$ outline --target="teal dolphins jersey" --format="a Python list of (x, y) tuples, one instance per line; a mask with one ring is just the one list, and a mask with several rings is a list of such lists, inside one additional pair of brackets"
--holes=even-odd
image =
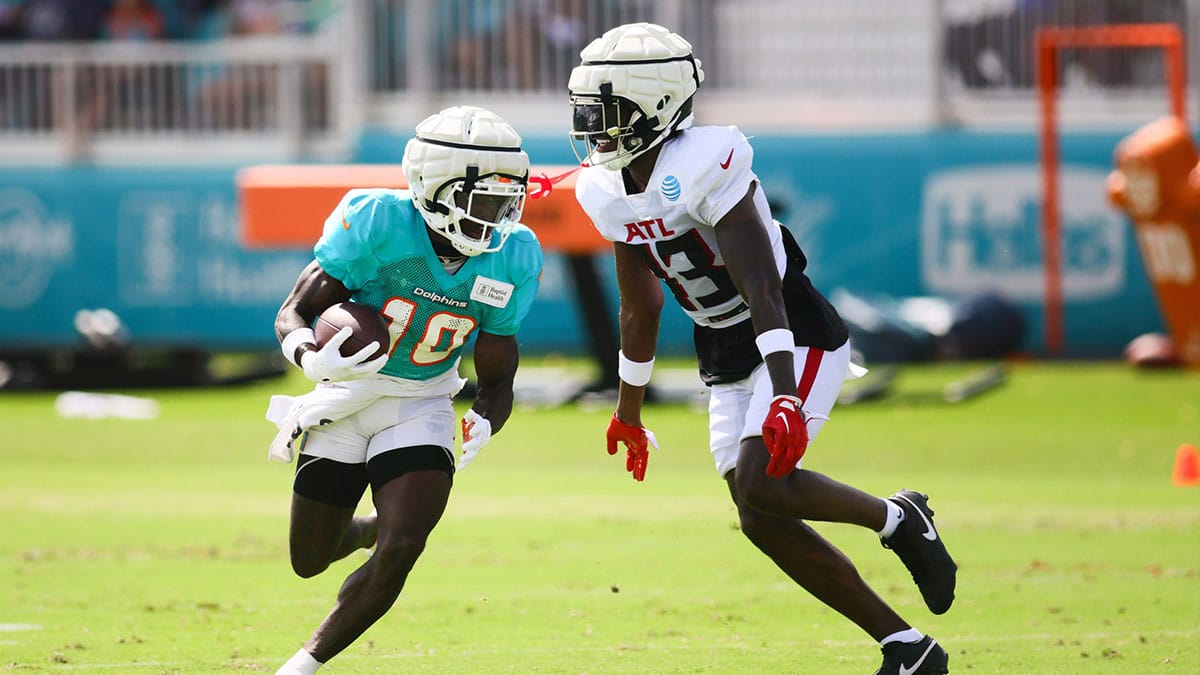
[(381, 373), (411, 380), (428, 380), (454, 367), (463, 347), (477, 330), (503, 336), (516, 334), (536, 295), (544, 256), (534, 233), (520, 224), (499, 251), (471, 257), (453, 274), (446, 271), (434, 251), (426, 223), (416, 209), (407, 190), (357, 189), (349, 191), (325, 222), (323, 232), (313, 251), (323, 271), (342, 282), (352, 293), (352, 300), (377, 308), (390, 321), (390, 358)]

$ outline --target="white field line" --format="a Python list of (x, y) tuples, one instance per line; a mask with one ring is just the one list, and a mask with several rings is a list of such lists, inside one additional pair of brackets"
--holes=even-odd
[[(484, 656), (544, 654), (626, 652), (666, 652), (707, 650), (712, 651), (735, 649), (748, 650), (752, 646), (740, 641), (716, 642), (711, 641), (642, 646), (634, 645), (585, 647), (566, 649), (562, 647), (526, 648), (448, 649), (443, 651), (460, 656)], [(1054, 633), (1030, 633), (997, 635), (938, 635), (939, 642), (954, 647), (964, 643), (987, 643), (1040, 642), (1065, 639), (1063, 635)], [(1190, 630), (1181, 630), (1098, 632), (1070, 636), (1070, 641), (1085, 640), (1134, 639), (1138, 637), (1185, 637), (1200, 636), (1200, 626)], [(81, 670), (120, 669), (125, 672), (136, 669), (161, 668), (183, 668), (195, 665), (190, 662), (149, 661), (151, 662), (93, 664), (54, 664), (54, 671)], [(382, 660), (416, 660), (438, 656), (440, 649), (430, 648), (424, 650), (368, 655), (344, 654), (337, 657), (337, 664)], [(845, 648), (870, 648), (869, 640), (821, 641), (822, 647)], [(262, 660), (238, 659), (237, 663)], [(280, 663), (288, 657), (282, 653), (279, 658)]]

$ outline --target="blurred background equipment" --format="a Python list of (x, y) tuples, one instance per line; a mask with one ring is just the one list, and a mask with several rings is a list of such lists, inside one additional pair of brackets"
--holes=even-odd
[[(755, 170), (775, 201), (771, 208), (806, 250), (814, 284), (864, 297), (937, 298), (953, 304), (991, 292), (1014, 310), (999, 337), (1022, 331), (1021, 352), (1040, 356), (1115, 359), (1134, 336), (1168, 330), (1127, 216), (1104, 198), (1114, 148), (1137, 128), (1164, 115), (1182, 116), (1186, 136), (1194, 139), (1196, 116), (1198, 58), (1200, 0), (919, 0), (901, 3), (806, 0), (442, 0), (15, 0), (0, 3), (0, 322), (0, 354), (12, 382), (32, 359), (45, 364), (80, 346), (74, 320), (79, 310), (104, 306), (120, 317), (130, 349), (200, 355), (274, 350), (273, 313), (311, 254), (311, 241), (249, 246), (235, 179), (241, 170), (262, 164), (396, 165), (414, 123), (444, 106), (468, 102), (493, 109), (518, 127), (535, 165), (571, 165), (565, 82), (583, 44), (610, 26), (641, 19), (666, 25), (690, 38), (708, 74), (695, 114), (706, 124), (737, 124), (755, 140)], [(550, 250), (539, 295), (521, 337), (523, 354), (585, 354), (612, 340), (581, 296), (615, 307), (616, 290), (606, 252)], [(1168, 28), (1178, 33), (1178, 48), (1091, 46), (1066, 39), (1055, 43), (1053, 60), (1037, 61), (1044, 35), (1106, 34), (1116, 25), (1138, 46)], [(663, 315), (662, 352), (685, 354), (691, 349), (691, 322), (673, 307)], [(314, 233), (327, 213), (298, 211), (294, 226)], [(546, 203), (541, 236), (551, 242), (560, 217)], [(1055, 219), (1050, 237), (1042, 219)]]
[(1063, 348), (1063, 271), (1059, 176), (1060, 172), (1058, 92), (1062, 78), (1060, 66), (1065, 54), (1073, 50), (1089, 53), (1101, 50), (1108, 52), (1153, 49), (1162, 53), (1165, 86), (1170, 105), (1170, 113), (1183, 124), (1185, 113), (1185, 60), (1182, 29), (1173, 24), (1159, 23), (1113, 24), (1112, 25), (1041, 27), (1036, 32), (1036, 54), (1041, 118), (1042, 226), (1045, 291), (1044, 305), (1046, 349), (1051, 355), (1058, 355)]
[(94, 309), (82, 309), (75, 313), (74, 328), (79, 333), (88, 349), (99, 351), (118, 351), (128, 346), (129, 336), (119, 317), (112, 310), (105, 308)]
[[(0, 352), (0, 390), (70, 389), (74, 388), (125, 389), (202, 386), (238, 383), (279, 375), (284, 372), (281, 360), (269, 352), (215, 355), (199, 344), (170, 346), (138, 343), (132, 339), (121, 318), (108, 308), (77, 310), (73, 323), (78, 339), (74, 345), (57, 347), (41, 346)], [(81, 392), (58, 403), (62, 416), (102, 417), (111, 412), (116, 416), (140, 416), (138, 404), (129, 404), (118, 396), (88, 396)]]
[(1144, 368), (1164, 368), (1184, 365), (1174, 341), (1170, 336), (1162, 333), (1147, 333), (1137, 337), (1130, 341), (1123, 351), (1122, 356), (1125, 361), (1133, 365)]
[(1025, 345), (1025, 329), (1024, 318), (1017, 307), (997, 293), (984, 291), (966, 296), (954, 302), (939, 297), (893, 298), (880, 294), (865, 298), (837, 288), (831, 298), (847, 323), (855, 350), (868, 362), (896, 363), (941, 360), (970, 360), (997, 359), (1021, 353)]
[(59, 417), (67, 419), (73, 418), (96, 419), (111, 418), (144, 420), (155, 419), (161, 413), (161, 405), (153, 399), (122, 394), (73, 391), (65, 391), (55, 398), (55, 411)]
[(1200, 450), (1195, 445), (1188, 443), (1183, 443), (1177, 450), (1172, 476), (1172, 483), (1178, 487), (1191, 487), (1200, 486)]
[(1129, 215), (1133, 221), (1146, 273), (1153, 282), (1158, 302), (1169, 330), (1175, 359), (1200, 368), (1200, 156), (1184, 120), (1178, 117), (1166, 117), (1143, 126), (1118, 144), (1114, 159), (1117, 168), (1108, 176), (1107, 187), (1110, 200)]

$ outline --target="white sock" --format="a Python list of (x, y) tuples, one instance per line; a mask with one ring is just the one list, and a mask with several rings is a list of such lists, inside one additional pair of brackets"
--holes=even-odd
[(911, 643), (919, 641), (925, 638), (923, 634), (913, 628), (896, 632), (887, 636), (880, 641), (881, 647), (893, 642)]
[(878, 533), (881, 538), (888, 538), (894, 533), (899, 524), (904, 518), (904, 512), (902, 508), (890, 500), (886, 499), (882, 499), (888, 510), (884, 526)]
[(310, 653), (303, 649), (301, 649), (276, 671), (276, 675), (314, 675), (323, 664), (315, 659)]

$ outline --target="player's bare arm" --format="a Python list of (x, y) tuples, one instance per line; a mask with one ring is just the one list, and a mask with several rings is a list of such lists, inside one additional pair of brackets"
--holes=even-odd
[[(755, 332), (760, 334), (773, 329), (790, 329), (782, 293), (782, 282), (776, 269), (766, 227), (752, 201), (758, 184), (751, 184), (745, 196), (724, 216), (717, 222), (715, 229), (718, 245), (730, 277), (749, 307)], [(776, 395), (796, 395), (796, 381), (792, 353), (780, 351), (769, 354), (764, 360)]]
[(480, 331), (476, 340), (473, 357), (477, 380), (477, 393), (471, 409), (489, 421), (492, 434), (498, 432), (511, 414), (513, 403), (513, 384), (519, 361), (519, 351), (516, 336), (502, 336)]
[[(810, 438), (826, 420), (846, 375), (850, 352), (846, 327), (835, 309), (803, 274), (803, 265), (785, 231), (777, 232), (762, 199), (755, 201), (760, 186), (752, 170), (753, 151), (737, 127), (694, 126), (692, 100), (705, 78), (688, 40), (660, 25), (638, 22), (612, 28), (583, 49), (568, 82), (572, 109), (571, 140), (582, 167), (575, 194), (606, 240), (613, 241), (621, 296), (618, 410), (605, 431), (609, 455), (626, 447), (626, 468), (638, 482), (644, 479), (650, 447), (657, 448), (653, 433), (636, 423), (644, 386), (651, 376), (655, 340), (663, 293), (648, 277), (652, 269), (668, 283), (675, 299), (697, 325), (695, 349), (702, 378), (712, 387), (709, 407), (710, 451), (737, 507), (740, 531), (794, 581), (877, 640), (884, 657), (879, 673), (939, 675), (947, 672), (948, 655), (933, 639), (912, 628), (868, 587), (847, 557), (803, 520), (849, 523), (873, 529), (900, 556), (932, 611), (943, 613), (953, 600), (956, 567), (934, 530), (925, 495), (905, 490), (883, 500), (800, 466)], [(629, 226), (652, 217), (660, 229), (637, 233)], [(803, 358), (804, 383), (797, 382), (796, 359)], [(780, 268), (779, 253), (787, 257), (786, 276)]]
[[(628, 359), (637, 362), (649, 362), (655, 355), (661, 311), (664, 304), (664, 296), (660, 282), (642, 262), (636, 247), (621, 243), (614, 243), (615, 267), (620, 299), (619, 326), (621, 350)], [(616, 414), (620, 420), (630, 425), (641, 426), (640, 413), (645, 390), (645, 386), (636, 386), (620, 381)]]
[[(274, 326), (277, 338), (281, 340), (292, 331), (309, 326), (324, 310), (333, 305), (350, 299), (351, 293), (339, 280), (326, 273), (315, 259), (301, 272), (294, 287), (285, 300), (277, 314)], [(300, 345), (293, 359), (298, 362), (305, 345)]]

